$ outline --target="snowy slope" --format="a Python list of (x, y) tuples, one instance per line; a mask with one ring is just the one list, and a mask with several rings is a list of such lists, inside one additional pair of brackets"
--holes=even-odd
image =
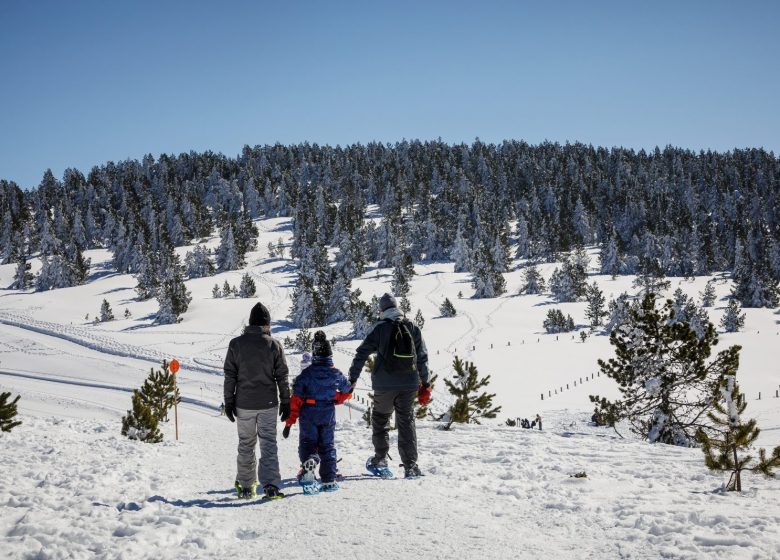
[[(553, 304), (547, 296), (517, 296), (522, 271), (507, 273), (508, 294), (500, 298), (472, 301), (468, 275), (453, 273), (450, 263), (417, 264), (411, 292), (412, 313), (422, 309), (432, 370), (447, 377), (454, 354), (476, 362), (481, 374), (491, 374), (490, 389), (503, 409), (497, 420), (444, 433), (425, 421), (419, 427), (421, 465), (429, 475), (418, 481), (379, 481), (364, 477), (362, 465), (371, 452), (369, 432), (358, 419), (369, 384), (362, 378), (354, 409), (339, 407), (338, 447), (346, 480), (341, 493), (305, 498), (294, 485), (286, 490), (294, 498), (269, 504), (236, 502), (231, 496), (236, 440), (234, 426), (216, 413), (222, 398), (221, 366), (229, 339), (240, 332), (256, 300), (271, 308), (276, 337), (295, 336), (286, 321), (294, 277), (288, 260), (266, 257), (265, 245), (290, 237), (289, 219), (259, 221), (261, 251), (249, 254), (247, 270), (257, 281), (258, 299), (213, 299), (210, 290), (215, 283), (239, 284), (243, 270), (186, 282), (194, 298), (181, 324), (160, 326), (151, 324), (156, 302), (136, 302), (133, 277), (110, 273), (107, 251), (93, 251), (90, 281), (83, 286), (39, 294), (0, 290), (0, 390), (21, 394), (22, 427), (0, 437), (0, 549), (12, 557), (66, 558), (219, 557), (233, 555), (275, 558), (398, 558), (402, 557), (577, 558), (765, 558), (780, 557), (778, 481), (749, 477), (741, 497), (713, 492), (724, 480), (706, 471), (700, 451), (621, 440), (612, 431), (588, 427), (589, 394), (615, 395), (614, 383), (597, 376), (596, 360), (612, 355), (608, 338), (544, 334), (541, 324), (548, 309), (556, 305), (583, 325), (585, 303)], [(739, 380), (749, 400), (747, 415), (759, 419), (762, 446), (780, 445), (780, 399), (773, 396), (780, 385), (780, 336), (775, 313), (765, 310), (747, 310), (746, 332), (721, 336), (721, 346), (743, 345)], [(129, 393), (163, 357), (177, 357), (184, 365), (178, 380), (185, 400), (180, 409), (182, 441), (174, 443), (172, 426), (166, 426), (166, 442), (156, 446), (133, 443), (119, 436), (119, 419), (130, 403)], [(367, 297), (390, 290), (390, 271), (371, 269), (353, 284)], [(344, 322), (324, 329), (339, 339), (334, 358), (346, 370), (358, 341), (343, 340), (351, 326)], [(280, 443), (283, 477), (295, 476), (297, 431)], [(502, 427), (506, 417), (532, 417), (538, 412), (546, 419), (543, 433)], [(631, 290), (631, 278), (592, 277), (609, 297)], [(90, 323), (105, 297), (118, 320), (98, 325)], [(671, 281), (696, 299), (707, 278)], [(446, 296), (456, 305), (458, 317), (439, 318), (438, 307)], [(0, 286), (10, 283), (13, 265), (0, 266)], [(709, 315), (717, 325), (726, 303), (720, 299)], [(434, 395), (440, 407), (447, 404), (441, 381)], [(727, 280), (717, 281), (719, 299), (730, 292)], [(292, 372), (297, 370), (299, 356), (289, 355)], [(555, 264), (539, 267), (547, 279)], [(584, 470), (588, 478), (569, 477)], [(133, 318), (122, 319), (126, 307)]]

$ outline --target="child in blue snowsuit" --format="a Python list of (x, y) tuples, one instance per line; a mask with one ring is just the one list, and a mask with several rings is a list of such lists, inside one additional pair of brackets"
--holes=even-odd
[(351, 398), (351, 384), (341, 371), (334, 367), (331, 347), (324, 332), (318, 331), (314, 334), (312, 364), (303, 370), (294, 381), (291, 402), (291, 414), (287, 420), (283, 435), (288, 438), (290, 428), (299, 418), (299, 455), (304, 471), (313, 470), (319, 455), (319, 471), (322, 484), (319, 488), (325, 491), (337, 490), (336, 476), (337, 468), (337, 455), (334, 443), (335, 421), (335, 406)]

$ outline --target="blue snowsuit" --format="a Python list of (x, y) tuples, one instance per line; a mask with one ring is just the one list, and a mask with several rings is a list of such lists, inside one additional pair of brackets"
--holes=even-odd
[(311, 365), (303, 370), (293, 382), (293, 401), (300, 402), (299, 431), (299, 458), (302, 463), (312, 455), (320, 455), (320, 477), (322, 482), (331, 482), (335, 480), (337, 469), (337, 456), (334, 442), (336, 393), (350, 393), (351, 384), (341, 371), (334, 367), (332, 357), (315, 356)]

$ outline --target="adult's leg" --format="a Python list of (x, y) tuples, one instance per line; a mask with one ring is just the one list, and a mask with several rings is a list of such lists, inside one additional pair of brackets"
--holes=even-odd
[(281, 479), (277, 451), (277, 410), (275, 406), (271, 408), (260, 410), (257, 415), (257, 431), (260, 442), (260, 459), (258, 467), (258, 479), (263, 487), (271, 484), (279, 488), (281, 487)]
[(394, 404), (396, 416), (396, 424), (398, 432), (398, 446), (400, 458), (404, 465), (408, 467), (417, 463), (418, 456), (416, 430), (414, 410), (414, 404), (417, 391), (412, 390), (408, 391), (400, 391), (395, 395)]
[(379, 461), (386, 459), (389, 449), (389, 421), (393, 411), (393, 401), (398, 391), (375, 391), (373, 398), (372, 429), (372, 440), (375, 452), (375, 460)]
[(257, 466), (256, 459), (255, 450), (257, 442), (257, 433), (256, 422), (258, 410), (236, 409), (236, 421), (239, 443), (238, 442), (237, 471), (236, 479), (243, 488), (249, 488), (252, 483), (256, 481), (256, 470)]
[(335, 416), (335, 406), (331, 406), (327, 408), (318, 410), (318, 448), (321, 461), (320, 466), (320, 477), (323, 482), (332, 482), (335, 480), (337, 468), (337, 455), (334, 440), (334, 436), (336, 423)]

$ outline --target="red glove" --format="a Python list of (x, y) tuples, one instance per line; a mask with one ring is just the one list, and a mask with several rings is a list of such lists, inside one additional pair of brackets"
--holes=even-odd
[(350, 392), (346, 393), (342, 393), (337, 391), (335, 398), (336, 404), (342, 404), (346, 401), (351, 399), (352, 397), (352, 393)]
[(297, 395), (293, 395), (290, 401), (290, 414), (285, 423), (286, 426), (290, 426), (294, 425), (297, 420), (299, 416), (301, 407), (303, 403), (303, 399)]
[(420, 385), (417, 395), (418, 395), (418, 401), (420, 405), (425, 406), (429, 404), (431, 400), (431, 389), (430, 385)]

